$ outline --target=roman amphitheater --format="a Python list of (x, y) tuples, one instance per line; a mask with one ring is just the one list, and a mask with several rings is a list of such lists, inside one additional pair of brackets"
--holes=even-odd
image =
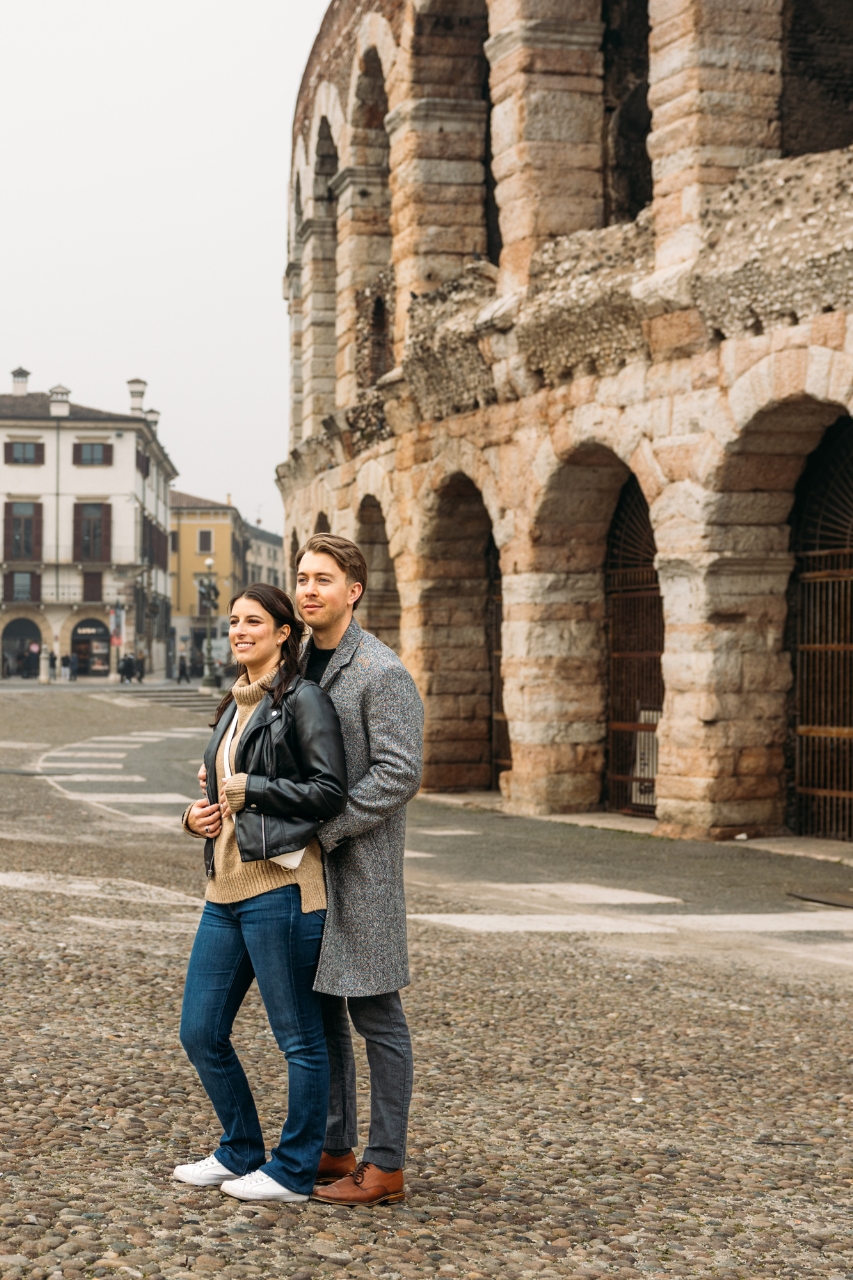
[(292, 549), (317, 528), (354, 536), (367, 550), (372, 578), (360, 620), (398, 650), (417, 680), (427, 709), (426, 788), (500, 789), (510, 812), (542, 813), (610, 809), (656, 817), (658, 832), (725, 838), (783, 832), (853, 840), (853, 228), (853, 24), (842, 0), (332, 0), (306, 68), (295, 113), (286, 295), (291, 313), (292, 413), (287, 457), (277, 469)]

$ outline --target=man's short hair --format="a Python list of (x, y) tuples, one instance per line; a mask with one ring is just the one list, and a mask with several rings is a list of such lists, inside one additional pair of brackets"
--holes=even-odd
[(295, 565), (297, 574), (302, 559), (307, 553), (328, 554), (343, 572), (350, 583), (357, 582), (362, 585), (362, 594), (352, 607), (355, 611), (367, 588), (368, 572), (365, 558), (358, 546), (349, 539), (330, 533), (323, 532), (313, 534), (297, 552)]

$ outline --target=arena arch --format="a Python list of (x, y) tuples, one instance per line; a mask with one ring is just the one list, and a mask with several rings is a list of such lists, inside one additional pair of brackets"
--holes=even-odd
[[(657, 726), (662, 710), (662, 606), (654, 563), (655, 549), (647, 501), (629, 467), (606, 445), (590, 441), (579, 446), (552, 470), (533, 516), (528, 559), (505, 577), (506, 704), (513, 735), (513, 771), (507, 785), (514, 807), (536, 812), (572, 812), (607, 807), (641, 813), (654, 813), (654, 770)], [(648, 658), (650, 628), (658, 657)], [(620, 648), (607, 645), (615, 633)]]
[(648, 106), (649, 71), (649, 23), (648, 0), (604, 0), (602, 12), (604, 31), (602, 48), (604, 111), (602, 170), (603, 174), (604, 225), (632, 221), (652, 200), (652, 167), (647, 145), (651, 124), (651, 113)]
[(371, 493), (362, 499), (358, 509), (355, 540), (365, 556), (368, 570), (367, 590), (358, 610), (358, 618), (362, 627), (373, 634), (396, 652), (400, 650), (400, 624), (401, 606), (394, 565), (390, 553), (385, 521), (381, 505)]
[(417, 667), (426, 714), (423, 786), (430, 790), (463, 791), (497, 789), (501, 773), (511, 767), (511, 749), (503, 699), (502, 658), (502, 588), (500, 558), (493, 534), (491, 520), (479, 489), (469, 477), (458, 470), (442, 480), (425, 512), (419, 544), (420, 577), (418, 602), (407, 621), (407, 643), (417, 645)]
[(336, 381), (337, 203), (333, 182), (339, 167), (338, 151), (328, 117), (322, 114), (317, 124), (311, 169), (311, 198), (307, 216), (301, 224), (300, 280), (302, 327), (300, 350), (302, 381), (302, 437), (306, 438), (321, 432), (323, 420), (335, 410)]

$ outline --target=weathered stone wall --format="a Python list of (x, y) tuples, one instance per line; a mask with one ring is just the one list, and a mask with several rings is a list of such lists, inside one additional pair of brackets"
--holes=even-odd
[[(418, 682), (427, 707), (427, 786), (489, 786), (493, 708), (490, 545), (498, 546), (503, 607), (501, 671), (513, 762), (500, 781), (509, 804), (521, 811), (577, 811), (599, 806), (607, 760), (608, 642), (603, 573), (609, 528), (622, 486), (633, 472), (649, 505), (665, 619), (664, 708), (658, 731), (657, 813), (661, 831), (721, 836), (778, 831), (785, 819), (792, 661), (786, 649), (787, 593), (793, 565), (788, 521), (798, 477), (827, 427), (853, 406), (853, 153), (844, 149), (778, 159), (789, 23), (779, 0), (710, 7), (650, 0), (647, 17), (632, 2), (621, 9), (631, 47), (618, 48), (616, 6), (550, 4), (513, 0), (445, 5), (425, 1), (388, 13), (352, 5), (350, 25), (312, 56), (312, 81), (299, 100), (295, 170), (303, 194), (316, 177), (320, 123), (327, 120), (338, 151), (337, 193), (346, 185), (373, 210), (382, 208), (380, 165), (354, 167), (350, 144), (367, 72), (381, 63), (387, 106), (388, 262), (337, 250), (336, 404), (278, 467), (290, 540), (301, 542), (323, 511), (335, 531), (361, 539), (375, 564), (376, 604), (365, 601), (364, 620), (394, 641)], [(394, 353), (399, 367), (362, 387), (358, 308), (394, 271)], [(637, 149), (627, 170), (614, 172), (613, 118), (633, 94), (625, 119), (640, 119), (647, 40), (652, 202), (627, 222), (625, 200), (643, 185)], [(489, 164), (494, 182), (503, 248), (496, 267), (485, 256)], [(484, 55), (490, 67), (489, 95), (479, 78)], [(490, 107), (491, 156), (483, 151)], [(353, 261), (367, 265), (353, 288)]]

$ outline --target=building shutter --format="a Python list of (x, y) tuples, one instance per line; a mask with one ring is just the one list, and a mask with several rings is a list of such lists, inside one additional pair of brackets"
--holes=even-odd
[(5, 464), (9, 465), (13, 463), (13, 443), (7, 440), (4, 444), (4, 460)]
[(41, 602), (41, 579), (42, 575), (38, 573), (32, 573), (30, 576), (30, 600), (34, 602)]
[(45, 459), (45, 447), (43, 442), (37, 442), (35, 445), (35, 465), (44, 465)]
[(102, 504), (102, 561), (109, 561), (112, 559), (111, 548), (111, 504)]
[(4, 559), (8, 561), (14, 559), (13, 548), (13, 504), (7, 502), (4, 506)]
[(73, 560), (79, 562), (82, 558), (82, 504), (74, 504), (73, 513)]
[(33, 503), (33, 549), (32, 558), (37, 561), (41, 561), (43, 556), (43, 505), (40, 503)]
[(73, 465), (82, 465), (82, 444), (78, 443), (74, 443), (72, 447), (72, 461)]
[(113, 465), (113, 443), (105, 443), (103, 449), (103, 464), (107, 466)]
[(3, 584), (3, 595), (5, 601), (12, 601), (14, 596), (14, 574), (10, 572), (4, 573)]

